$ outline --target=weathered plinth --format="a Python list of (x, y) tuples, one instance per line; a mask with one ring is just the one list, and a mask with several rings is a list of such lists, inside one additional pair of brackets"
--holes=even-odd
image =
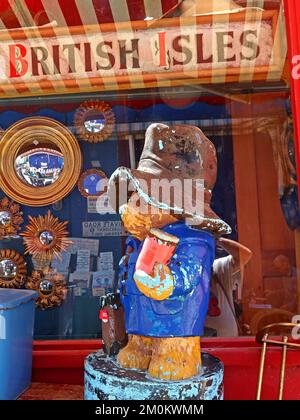
[(130, 370), (122, 368), (116, 361), (116, 360), (105, 355), (101, 352), (89, 354), (85, 361), (85, 400), (219, 400), (223, 399), (223, 363), (218, 359), (207, 353), (202, 353), (202, 360), (203, 364), (202, 373), (187, 380), (179, 381), (169, 381), (157, 380), (150, 377), (147, 372), (136, 370)]

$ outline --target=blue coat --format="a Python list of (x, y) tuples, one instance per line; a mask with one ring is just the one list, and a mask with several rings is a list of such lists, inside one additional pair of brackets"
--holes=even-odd
[(132, 237), (127, 238), (127, 246), (131, 246), (133, 250), (129, 257), (128, 265), (124, 265), (124, 256), (120, 263), (120, 289), (121, 299), (125, 312), (127, 333), (153, 337), (179, 337), (202, 336), (208, 306), (210, 290), (210, 274), (215, 255), (215, 241), (210, 233), (189, 227), (182, 222), (178, 222), (167, 226), (161, 230), (180, 238), (175, 254), (168, 265), (174, 278), (174, 291), (170, 297), (162, 301), (157, 301), (147, 297), (139, 291), (133, 278), (136, 262), (143, 243)]

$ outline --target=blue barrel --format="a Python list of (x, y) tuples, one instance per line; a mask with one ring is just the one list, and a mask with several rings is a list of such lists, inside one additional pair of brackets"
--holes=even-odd
[(11, 289), (0, 289), (0, 387), (0, 400), (14, 400), (30, 386), (32, 369), (32, 359), (33, 337), (35, 298), (36, 300), (38, 294), (34, 291)]

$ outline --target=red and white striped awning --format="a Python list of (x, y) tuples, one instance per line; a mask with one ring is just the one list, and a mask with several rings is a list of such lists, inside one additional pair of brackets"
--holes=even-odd
[[(0, 97), (29, 96), (47, 94), (61, 94), (67, 92), (82, 92), (168, 86), (176, 86), (184, 84), (239, 82), (251, 82), (255, 80), (279, 80), (285, 67), (287, 50), (283, 12), (280, 0), (236, 0), (237, 5), (250, 8), (240, 13), (211, 14), (207, 16), (183, 18), (179, 16), (178, 7), (182, 2), (192, 0), (0, 0)], [(245, 44), (240, 48), (233, 45), (232, 54), (237, 57), (245, 55), (243, 64), (238, 60), (234, 63), (221, 54), (210, 32), (222, 30), (225, 35), (216, 41), (223, 43), (224, 51), (232, 46), (226, 34), (230, 34), (235, 31), (240, 40), (246, 33)], [(133, 48), (132, 39), (139, 36), (139, 56), (138, 69), (134, 67), (137, 51), (132, 51), (132, 57), (127, 57), (133, 68), (128, 68), (121, 63), (120, 52), (114, 51), (115, 46), (121, 48), (120, 42), (125, 42), (123, 52)], [(247, 61), (246, 55), (253, 49), (253, 39), (249, 33), (255, 29), (260, 54), (253, 60)], [(227, 63), (223, 65), (209, 61), (214, 49)], [(198, 56), (190, 59), (194, 64), (186, 64), (190, 53), (185, 49), (187, 38), (190, 42), (189, 49)], [(177, 50), (173, 57), (169, 47), (175, 42)], [(203, 35), (197, 35), (198, 45), (193, 40), (201, 28)], [(218, 4), (217, 0), (205, 0), (207, 4)], [(180, 42), (174, 41), (174, 37), (182, 35)], [(99, 65), (99, 55), (105, 64)], [(200, 36), (204, 38), (203, 44), (199, 44)]]
[(182, 0), (0, 0), (0, 29), (10, 29), (24, 27), (40, 26), (54, 22), (59, 26), (63, 27), (68, 26), (68, 27), (84, 25), (143, 20), (148, 17), (158, 19), (167, 14), (173, 9), (180, 4)]

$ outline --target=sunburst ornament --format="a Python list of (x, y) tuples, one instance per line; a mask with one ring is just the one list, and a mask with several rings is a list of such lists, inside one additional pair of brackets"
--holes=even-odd
[(0, 287), (7, 288), (20, 288), (25, 281), (27, 272), (26, 263), (23, 257), (19, 253), (14, 250), (6, 249), (2, 249), (0, 252)]
[(35, 217), (29, 216), (29, 223), (26, 227), (25, 231), (21, 234), (24, 238), (26, 252), (36, 257), (44, 258), (50, 261), (55, 257), (61, 259), (61, 252), (65, 251), (72, 242), (72, 241), (68, 239), (68, 232), (66, 228), (68, 221), (61, 222), (59, 219), (53, 216), (49, 210), (46, 215)]
[(74, 117), (74, 125), (78, 134), (82, 140), (93, 143), (101, 142), (107, 139), (112, 133), (114, 128), (115, 120), (115, 116), (111, 108), (107, 103), (100, 101), (84, 101), (77, 110)]
[(5, 196), (0, 202), (0, 239), (14, 235), (18, 233), (21, 228), (20, 226), (24, 221), (22, 216), (23, 214), (20, 209), (20, 205), (10, 200)]
[(37, 291), (39, 295), (36, 301), (36, 306), (44, 310), (61, 305), (66, 298), (67, 292), (64, 275), (60, 274), (55, 270), (48, 268), (44, 270), (33, 271), (31, 275), (28, 279), (26, 283), (26, 288), (28, 289)]

